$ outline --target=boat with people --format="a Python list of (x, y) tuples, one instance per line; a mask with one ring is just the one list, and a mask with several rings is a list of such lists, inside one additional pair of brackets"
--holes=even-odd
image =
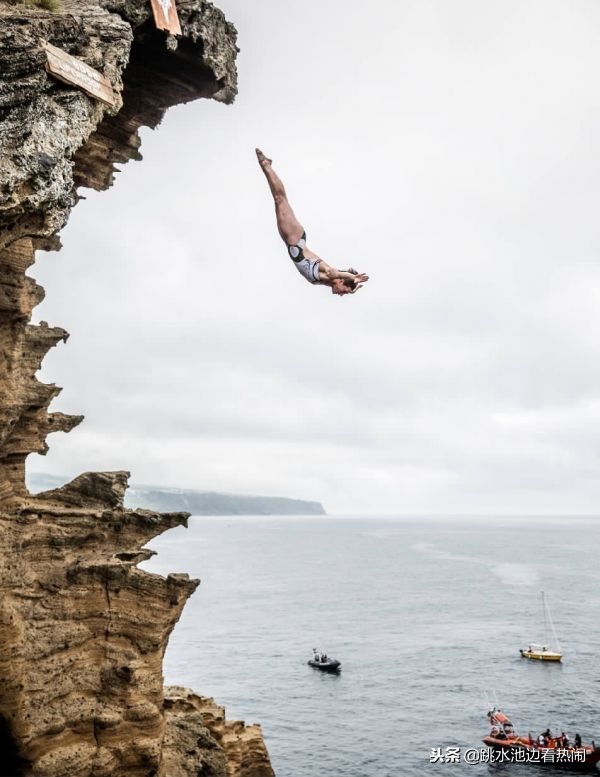
[(341, 670), (341, 665), (340, 661), (328, 657), (326, 653), (313, 648), (313, 655), (311, 659), (309, 659), (307, 664), (323, 672), (338, 674)]
[[(528, 647), (519, 649), (522, 657), (532, 660), (550, 662), (561, 662), (562, 658), (562, 652), (546, 600), (543, 590), (541, 593), (544, 622), (545, 643), (529, 643)], [(548, 638), (549, 630), (551, 630), (557, 650), (553, 650), (548, 647), (549, 642)]]
[(520, 653), (523, 658), (527, 658), (531, 660), (561, 662), (562, 658), (562, 654), (558, 652), (550, 650), (550, 648), (546, 645), (532, 643), (525, 649), (520, 649)]
[(593, 741), (589, 744), (583, 743), (578, 733), (571, 739), (564, 731), (557, 735), (552, 733), (549, 728), (535, 737), (529, 732), (525, 736), (516, 732), (512, 723), (504, 712), (499, 708), (493, 707), (487, 714), (490, 725), (490, 732), (482, 741), (498, 754), (498, 760), (521, 763), (533, 763), (543, 765), (555, 765), (563, 768), (579, 770), (588, 770), (595, 766), (600, 759), (600, 750)]

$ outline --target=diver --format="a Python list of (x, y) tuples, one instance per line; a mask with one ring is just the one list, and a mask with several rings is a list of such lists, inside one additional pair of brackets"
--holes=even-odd
[(306, 246), (306, 231), (296, 217), (288, 200), (284, 185), (272, 168), (272, 160), (267, 158), (259, 148), (255, 150), (261, 168), (266, 178), (275, 204), (277, 227), (281, 237), (287, 245), (288, 252), (297, 269), (310, 284), (329, 286), (333, 294), (341, 296), (355, 293), (369, 278), (366, 274), (358, 272), (352, 268), (345, 270), (338, 270), (328, 264)]

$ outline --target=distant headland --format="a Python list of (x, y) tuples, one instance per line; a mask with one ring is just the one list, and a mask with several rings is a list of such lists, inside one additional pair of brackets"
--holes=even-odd
[[(141, 485), (131, 484), (125, 496), (125, 506), (129, 508), (144, 508), (161, 512), (173, 512), (184, 511), (196, 515), (325, 515), (326, 511), (320, 502), (281, 497), (233, 494), (189, 489), (171, 488), (152, 485)], [(28, 473), (27, 478), (28, 488), (33, 492), (55, 489), (65, 483), (70, 478), (44, 474)]]

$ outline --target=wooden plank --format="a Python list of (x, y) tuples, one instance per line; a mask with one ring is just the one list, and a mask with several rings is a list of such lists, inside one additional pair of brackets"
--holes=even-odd
[(56, 78), (70, 85), (78, 87), (87, 94), (110, 106), (114, 106), (117, 102), (117, 96), (114, 91), (110, 80), (102, 74), (81, 60), (42, 40), (41, 44), (47, 55), (46, 70)]
[(156, 26), (159, 29), (168, 31), (173, 35), (182, 35), (182, 33), (175, 0), (151, 0), (152, 9)]

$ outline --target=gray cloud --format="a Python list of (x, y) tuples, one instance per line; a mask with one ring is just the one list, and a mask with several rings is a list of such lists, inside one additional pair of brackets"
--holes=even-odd
[[(66, 387), (55, 408), (87, 414), (86, 424), (67, 437), (54, 435), (48, 458), (32, 457), (31, 469), (71, 473), (90, 468), (131, 468), (136, 481), (322, 499), (330, 510), (357, 512), (596, 512), (599, 498), (597, 427), (600, 413), (598, 224), (596, 205), (600, 191), (600, 7), (589, 1), (478, 2), (474, 0), (380, 3), (368, 18), (359, 2), (248, 3), (225, 0), (220, 5), (240, 29), (240, 97), (232, 108), (206, 102), (173, 109), (157, 132), (144, 132), (144, 163), (126, 165), (110, 193), (90, 194), (73, 213), (59, 255), (41, 255), (32, 273), (48, 290), (36, 316), (71, 330), (71, 341), (48, 356), (41, 375)], [(368, 270), (373, 280), (354, 298), (338, 299), (305, 283), (293, 268), (275, 231), (273, 208), (252, 152), (256, 144), (272, 155), (314, 248), (331, 263)]]

